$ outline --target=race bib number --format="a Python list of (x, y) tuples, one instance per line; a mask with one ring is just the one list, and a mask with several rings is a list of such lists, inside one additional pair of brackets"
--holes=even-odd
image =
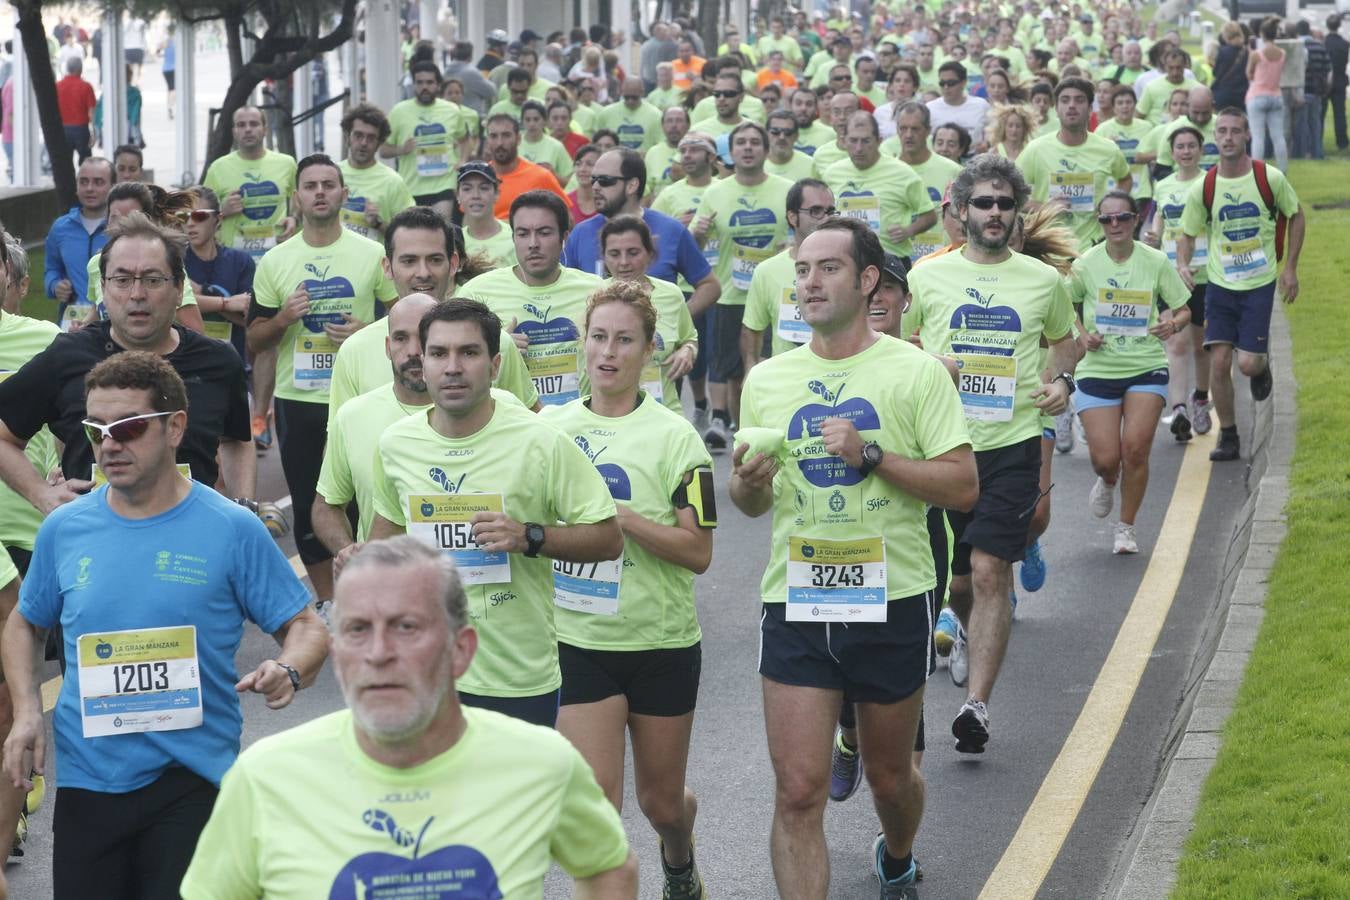
[(340, 217), (344, 227), (364, 237), (372, 237), (372, 232), (365, 214), (366, 208), (366, 198), (349, 198), (340, 211)]
[(235, 248), (250, 254), (256, 261), (277, 243), (277, 226), (269, 224), (246, 224), (241, 226), (235, 240)]
[(966, 418), (977, 421), (1000, 422), (1011, 421), (1013, 416), (1018, 363), (1014, 357), (1008, 356), (981, 354), (957, 354), (956, 360), (960, 372), (958, 390)]
[(705, 260), (711, 267), (715, 267), (719, 261), (720, 253), (720, 239), (710, 239), (703, 248), (703, 253)]
[(915, 261), (947, 246), (947, 240), (945, 235), (942, 231), (933, 230), (914, 236), (913, 241), (913, 251), (910, 258)]
[(448, 154), (442, 144), (432, 147), (418, 147), (416, 151), (416, 173), (419, 178), (437, 178), (449, 174)]
[(800, 310), (795, 297), (795, 292), (790, 289), (785, 289), (784, 294), (779, 303), (776, 333), (779, 338), (797, 344), (803, 344), (809, 342), (811, 335), (811, 328), (802, 320)]
[(764, 248), (747, 247), (737, 244), (734, 248), (732, 260), (732, 277), (733, 287), (741, 291), (748, 291), (754, 271), (758, 264), (773, 255), (772, 247)]
[[(91, 480), (95, 488), (99, 487), (108, 483), (106, 475), (96, 462), (91, 467)], [(185, 478), (192, 479), (189, 463), (176, 463), (176, 471)]]
[(61, 332), (69, 332), (87, 319), (94, 305), (87, 303), (71, 303), (66, 306), (61, 317), (60, 326)]
[(328, 391), (331, 385), (332, 372), (339, 346), (325, 335), (316, 335), (309, 333), (303, 333), (295, 340), (293, 359), (293, 383), (296, 390), (317, 391)]
[(507, 583), (511, 581), (510, 554), (504, 551), (489, 551), (481, 549), (473, 537), (471, 521), (477, 512), (503, 512), (502, 494), (430, 494), (426, 495), (410, 495), (408, 499), (408, 533), (431, 544), (451, 557), (459, 570), (462, 582), (467, 585)]
[(1059, 200), (1064, 204), (1071, 213), (1091, 213), (1095, 211), (1094, 174), (1090, 172), (1056, 172), (1051, 175), (1049, 197), (1050, 201)]
[(664, 393), (663, 380), (660, 366), (653, 362), (643, 367), (640, 378), (640, 389), (650, 396), (659, 404), (664, 402)]
[(169, 731), (198, 727), (204, 722), (195, 626), (174, 627), (86, 634), (77, 639), (81, 720), (84, 738), (155, 731)]
[(1118, 335), (1132, 337), (1142, 337), (1147, 335), (1153, 300), (1152, 293), (1148, 291), (1100, 288), (1094, 310), (1094, 325), (1099, 334), (1106, 335)]
[(879, 234), (881, 225), (880, 206), (879, 198), (873, 195), (842, 197), (838, 198), (838, 207), (841, 215), (861, 220), (875, 233)]
[(548, 405), (561, 405), (579, 397), (580, 381), (578, 371), (578, 353), (573, 350), (569, 352), (545, 356), (538, 356), (527, 353), (525, 361), (533, 383), (542, 403)]
[[(1207, 236), (1198, 236), (1194, 239), (1194, 245), (1189, 268), (1195, 273), (1207, 265)], [(1161, 246), (1169, 261), (1175, 264), (1177, 259), (1177, 236), (1180, 230), (1168, 228), (1164, 231), (1161, 241)]]
[(209, 320), (204, 322), (205, 334), (214, 339), (229, 342), (232, 337), (232, 323), (225, 321), (219, 321)]
[(887, 578), (884, 541), (881, 536), (849, 541), (832, 541), (790, 536), (788, 543), (786, 620), (791, 621), (845, 622), (885, 622), (887, 614)]
[(1247, 239), (1235, 241), (1223, 241), (1220, 245), (1220, 262), (1225, 278), (1235, 281), (1244, 281), (1256, 279), (1269, 273), (1269, 262), (1259, 236)]
[(619, 596), (623, 558), (593, 563), (581, 563), (553, 560), (554, 603), (559, 607), (586, 614), (612, 616), (618, 614)]

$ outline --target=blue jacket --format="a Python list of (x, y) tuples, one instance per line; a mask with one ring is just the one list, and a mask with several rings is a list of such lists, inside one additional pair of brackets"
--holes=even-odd
[(87, 272), (88, 260), (103, 247), (107, 241), (106, 230), (106, 218), (91, 234), (87, 232), (80, 216), (81, 207), (77, 205), (53, 223), (45, 241), (45, 258), (44, 289), (47, 296), (55, 298), (54, 287), (58, 280), (67, 279), (71, 282), (74, 292), (72, 302), (89, 303)]

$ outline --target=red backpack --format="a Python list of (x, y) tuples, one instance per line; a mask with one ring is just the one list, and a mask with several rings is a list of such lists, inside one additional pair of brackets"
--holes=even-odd
[[(1252, 173), (1259, 193), (1276, 225), (1275, 241), (1277, 262), (1283, 261), (1288, 217), (1279, 210), (1269, 181), (1265, 163), (1261, 160), (1251, 159)], [(1212, 220), (1213, 214), (1212, 210), (1218, 175), (1218, 166), (1214, 165), (1205, 173), (1203, 184), (1203, 200), (1206, 211), (1207, 219)]]

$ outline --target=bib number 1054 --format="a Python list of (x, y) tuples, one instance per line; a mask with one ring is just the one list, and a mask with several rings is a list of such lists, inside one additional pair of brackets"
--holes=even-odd
[(168, 664), (164, 662), (145, 662), (133, 664), (123, 664), (112, 666), (115, 693), (122, 693), (167, 690), (169, 686)]

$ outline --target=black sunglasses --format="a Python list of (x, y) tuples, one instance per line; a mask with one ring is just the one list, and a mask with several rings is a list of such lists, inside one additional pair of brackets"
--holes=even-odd
[(624, 180), (621, 176), (611, 175), (591, 175), (591, 181), (592, 185), (598, 185), (604, 187), (610, 187)]
[(1136, 219), (1136, 213), (1132, 212), (1120, 212), (1122, 213), (1104, 214), (1097, 215), (1097, 221), (1103, 225), (1108, 225), (1116, 223), (1125, 223), (1130, 222)]
[(984, 196), (980, 197), (973, 197), (968, 201), (968, 205), (980, 210), (989, 210), (997, 206), (1000, 211), (1010, 211), (1014, 209), (1016, 204), (1014, 198), (1003, 196), (995, 197)]
[(783, 136), (796, 134), (798, 130), (778, 127), (770, 127), (767, 130), (770, 135), (775, 136)]
[(712, 91), (712, 97), (719, 99), (731, 99), (742, 95), (743, 91), (739, 90), (725, 90), (721, 91)]
[(943, 79), (938, 81), (939, 87), (945, 88), (954, 87), (959, 85), (962, 83), (962, 79)]
[(87, 438), (92, 445), (99, 446), (105, 439), (110, 437), (119, 443), (127, 443), (141, 437), (148, 429), (150, 419), (172, 415), (174, 411), (167, 411), (134, 416), (115, 421), (106, 425), (86, 420), (82, 422)]

